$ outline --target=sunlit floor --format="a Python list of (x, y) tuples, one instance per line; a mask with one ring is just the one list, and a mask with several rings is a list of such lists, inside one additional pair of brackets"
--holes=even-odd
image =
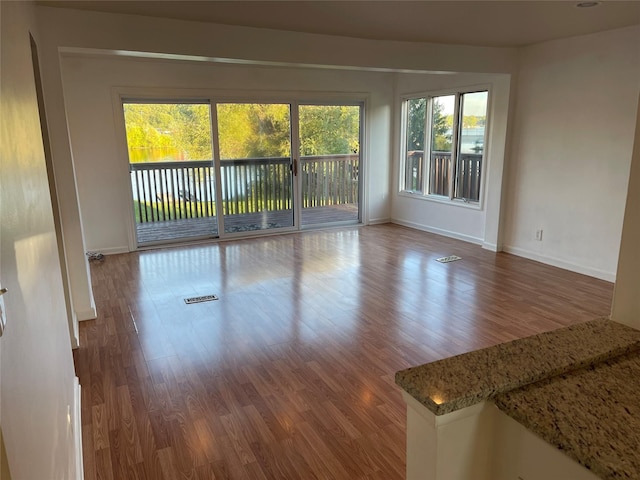
[[(99, 479), (372, 479), (399, 480), (405, 477), (405, 409), (393, 377), (396, 370), (609, 314), (612, 284), (505, 254), (496, 254), (470, 244), (392, 225), (308, 232), (112, 256), (90, 265), (99, 319), (81, 323), (81, 347), (76, 353), (77, 370), (83, 388), (82, 409), (85, 479)], [(219, 295), (218, 301), (186, 305), (183, 298), (211, 294)], [(457, 254), (462, 260), (442, 265), (434, 259)]]

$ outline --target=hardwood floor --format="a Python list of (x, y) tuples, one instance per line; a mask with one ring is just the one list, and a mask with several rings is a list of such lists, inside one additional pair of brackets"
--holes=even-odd
[[(470, 244), (392, 225), (318, 231), (111, 256), (90, 265), (99, 319), (80, 324), (81, 346), (74, 354), (81, 384), (85, 480), (122, 479), (178, 480), (185, 479), (404, 479), (405, 462), (405, 407), (393, 378), (396, 370), (609, 314), (613, 284), (505, 254), (495, 254)], [(183, 298), (214, 293), (219, 301), (186, 305)], [(463, 259), (443, 265), (434, 259), (453, 254)]]

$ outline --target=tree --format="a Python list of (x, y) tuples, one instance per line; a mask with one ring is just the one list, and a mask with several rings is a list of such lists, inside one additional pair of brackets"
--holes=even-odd
[(300, 107), (300, 140), (301, 156), (323, 155), (353, 154), (359, 152), (360, 106), (338, 106), (306, 105)]
[(285, 104), (218, 104), (217, 108), (220, 156), (224, 159), (275, 157), (285, 157), (290, 155), (290, 117), (289, 106)]
[(184, 160), (207, 160), (212, 158), (212, 153), (210, 113), (208, 104), (144, 104), (130, 103), (124, 105), (125, 123), (130, 162), (151, 161)]
[[(208, 104), (136, 104), (124, 104), (125, 120), (130, 161), (205, 160), (212, 158), (210, 108)], [(220, 155), (221, 159), (259, 158), (264, 157), (289, 157), (291, 153), (291, 129), (290, 108), (288, 104), (219, 103), (217, 107), (217, 121)], [(327, 106), (305, 105), (300, 107), (300, 147), (302, 155), (326, 155), (359, 153), (360, 106)]]
[(409, 99), (407, 102), (407, 151), (424, 150), (425, 132), (426, 98)]
[(251, 104), (250, 117), (253, 127), (252, 135), (245, 139), (248, 152), (248, 157), (254, 158), (267, 157), (287, 157), (291, 155), (290, 110), (289, 105), (283, 104)]
[[(417, 150), (422, 152), (425, 148), (425, 127), (427, 111), (427, 99), (423, 97), (408, 100), (407, 105), (407, 150), (412, 151)], [(444, 105), (437, 97), (432, 100), (433, 109), (432, 134), (432, 149), (435, 151), (450, 151), (451, 147), (452, 115), (444, 115)]]
[(174, 135), (175, 143), (176, 148), (183, 154), (185, 160), (208, 160), (212, 159), (211, 125), (210, 116), (210, 108), (208, 104), (176, 104), (172, 110), (173, 116), (170, 128)]
[(451, 151), (452, 141), (453, 115), (443, 115), (444, 105), (437, 96), (433, 101), (433, 112), (432, 135), (432, 151)]

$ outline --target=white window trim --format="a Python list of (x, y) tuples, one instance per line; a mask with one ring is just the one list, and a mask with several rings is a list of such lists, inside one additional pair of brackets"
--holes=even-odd
[[(491, 126), (492, 84), (481, 84), (436, 90), (432, 90), (399, 95), (400, 103), (400, 142), (398, 178), (398, 189), (397, 194), (402, 197), (476, 210), (484, 210), (486, 178), (489, 168), (489, 143)], [(455, 179), (451, 178), (450, 192), (452, 196), (446, 197), (427, 193), (424, 187), (422, 192), (406, 190), (405, 186), (407, 118), (407, 100), (425, 97), (429, 100), (435, 97), (449, 95), (460, 95), (480, 91), (487, 91), (487, 108), (484, 138), (485, 151), (483, 153), (483, 163), (481, 173), (479, 200), (475, 202), (470, 202), (463, 199), (453, 197), (453, 183)], [(428, 110), (425, 114), (425, 139), (424, 152), (430, 147), (431, 138), (426, 136), (430, 130), (431, 116)], [(425, 175), (422, 180), (425, 188), (428, 181)], [(426, 157), (423, 161), (423, 170), (426, 171)], [(457, 160), (457, 145), (454, 145), (454, 152)], [(431, 109), (431, 102), (427, 102), (427, 109)], [(457, 133), (455, 140), (457, 144)]]
[(446, 205), (476, 210), (483, 210), (482, 199), (482, 190), (481, 188), (480, 199), (478, 202), (465, 202), (464, 200), (456, 198), (451, 199), (448, 197), (430, 194), (426, 194), (418, 192), (413, 192), (405, 190), (400, 190), (398, 193), (399, 196), (429, 202), (438, 203)]

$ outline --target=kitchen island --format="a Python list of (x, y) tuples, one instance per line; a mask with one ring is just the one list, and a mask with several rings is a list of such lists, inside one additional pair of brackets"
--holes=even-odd
[(396, 373), (396, 383), (402, 387), (407, 407), (407, 479), (412, 480), (515, 479), (532, 480), (546, 478), (596, 479), (640, 478), (640, 410), (637, 405), (640, 397), (640, 331), (605, 318), (514, 341), (404, 370)]

